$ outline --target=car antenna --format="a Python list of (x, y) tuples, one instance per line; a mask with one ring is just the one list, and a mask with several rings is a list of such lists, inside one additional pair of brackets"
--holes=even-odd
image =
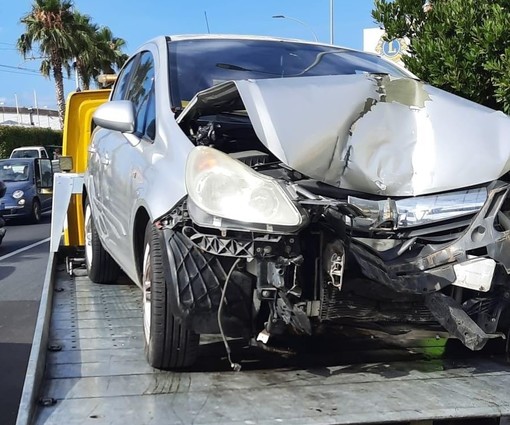
[(204, 9), (204, 14), (207, 30), (208, 34), (210, 34), (210, 30), (207, 14), (207, 13)]

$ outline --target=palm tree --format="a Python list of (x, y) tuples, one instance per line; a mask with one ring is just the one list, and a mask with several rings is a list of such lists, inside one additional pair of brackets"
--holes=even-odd
[[(123, 39), (114, 37), (111, 31), (107, 26), (99, 27), (89, 22), (89, 26), (91, 34), (92, 45), (80, 49), (80, 53), (76, 60), (76, 64), (80, 77), (83, 89), (89, 90), (90, 82), (102, 73), (110, 74), (115, 72), (115, 70), (120, 68), (127, 59), (127, 55), (121, 51), (126, 44)], [(88, 44), (88, 39), (83, 41)], [(82, 16), (77, 19), (83, 19)]]
[(72, 2), (68, 0), (34, 0), (31, 11), (21, 19), (21, 23), (25, 25), (25, 31), (17, 41), (17, 47), (24, 57), (31, 53), (36, 45), (44, 58), (40, 69), (42, 74), (49, 77), (51, 72), (55, 82), (57, 100), (60, 122), (62, 127), (65, 113), (65, 104), (63, 78), (63, 69), (70, 70), (69, 62), (74, 57), (77, 50), (77, 40), (85, 39), (89, 34), (88, 29), (75, 19)]
[(103, 54), (98, 64), (101, 73), (113, 73), (121, 68), (128, 58), (128, 55), (122, 51), (126, 46), (125, 39), (114, 37), (111, 31), (107, 26), (102, 26), (96, 34), (96, 40)]

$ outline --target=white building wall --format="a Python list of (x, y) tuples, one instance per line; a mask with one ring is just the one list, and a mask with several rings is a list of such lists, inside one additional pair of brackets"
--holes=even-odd
[[(19, 114), (5, 111), (4, 113), (0, 108), (0, 125), (19, 125), (28, 127), (32, 126), (30, 119), (30, 114), (20, 112)], [(33, 126), (37, 127), (46, 128), (50, 128), (56, 130), (60, 130), (60, 123), (58, 117), (53, 115), (39, 114), (35, 111), (32, 115)]]

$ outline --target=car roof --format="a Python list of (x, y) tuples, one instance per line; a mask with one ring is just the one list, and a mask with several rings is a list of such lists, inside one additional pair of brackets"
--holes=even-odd
[(21, 146), (23, 147), (19, 147), (12, 150), (12, 152), (16, 151), (25, 150), (39, 150), (46, 149), (42, 146)]
[[(276, 41), (293, 42), (297, 42), (305, 44), (321, 45), (337, 47), (342, 49), (345, 47), (330, 45), (332, 44), (323, 43), (307, 40), (291, 38), (276, 37), (272, 36), (256, 35), (225, 34), (183, 34), (181, 35), (171, 35), (164, 37), (168, 40), (173, 41), (185, 40), (204, 39), (218, 40), (219, 39), (244, 40)], [(352, 48), (347, 50), (353, 50)]]
[(276, 37), (272, 36), (254, 35), (226, 34), (180, 34), (176, 35), (165, 35), (159, 36), (147, 41), (144, 45), (151, 43), (161, 44), (174, 41), (193, 40), (228, 40), (265, 41), (286, 42), (306, 44), (333, 47), (349, 51), (358, 51), (358, 50), (335, 45), (307, 40), (299, 39)]

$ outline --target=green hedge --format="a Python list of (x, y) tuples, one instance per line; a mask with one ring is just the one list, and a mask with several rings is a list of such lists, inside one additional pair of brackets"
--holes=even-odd
[(0, 126), (0, 158), (8, 158), (11, 152), (15, 148), (25, 146), (40, 146), (55, 145), (62, 146), (62, 132), (45, 128), (32, 127)]

